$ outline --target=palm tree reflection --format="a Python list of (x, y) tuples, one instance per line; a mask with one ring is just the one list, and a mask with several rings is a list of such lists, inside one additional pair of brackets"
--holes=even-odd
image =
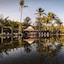
[(37, 52), (39, 53), (40, 61), (41, 63), (46, 64), (52, 64), (53, 62), (53, 60), (52, 59), (58, 55), (58, 54), (61, 50), (63, 45), (61, 41), (58, 39), (58, 40), (53, 38), (52, 36), (52, 38), (48, 38), (47, 40), (47, 38), (41, 39), (38, 40), (36, 44), (37, 44)]
[(59, 40), (56, 39), (58, 38), (54, 39), (52, 36), (52, 38), (46, 39), (47, 38), (43, 39), (39, 39), (38, 44), (37, 42), (38, 47), (37, 45), (37, 51), (41, 53), (50, 54), (48, 55), (55, 56), (59, 51), (60, 53), (60, 50), (62, 46), (62, 42)]

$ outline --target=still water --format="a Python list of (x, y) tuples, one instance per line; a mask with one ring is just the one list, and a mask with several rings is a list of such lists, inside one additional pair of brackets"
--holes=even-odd
[(6, 36), (8, 37), (0, 37), (0, 64), (64, 64), (64, 36), (59, 36), (61, 37), (56, 36), (58, 37), (43, 38), (34, 38), (30, 39), (32, 38), (27, 39), (23, 39), (20, 37), (14, 36), (16, 37), (12, 37)]

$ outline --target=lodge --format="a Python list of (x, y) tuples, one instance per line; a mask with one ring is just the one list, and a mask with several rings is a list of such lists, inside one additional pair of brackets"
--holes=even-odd
[(47, 30), (48, 31), (42, 31), (34, 29), (32, 26), (27, 27), (29, 28), (24, 29), (22, 33), (23, 33), (23, 38), (31, 38), (44, 37), (50, 37), (52, 34), (53, 33)]

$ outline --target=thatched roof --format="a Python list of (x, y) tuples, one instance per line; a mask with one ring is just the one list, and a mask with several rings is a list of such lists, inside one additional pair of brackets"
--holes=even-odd
[(25, 31), (34, 31), (34, 28), (30, 26), (27, 28), (23, 30)]

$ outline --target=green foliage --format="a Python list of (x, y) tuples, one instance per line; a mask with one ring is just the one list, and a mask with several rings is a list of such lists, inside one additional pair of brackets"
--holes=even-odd
[[(55, 24), (57, 24), (57, 26), (62, 26), (62, 23), (60, 19), (59, 20), (59, 16), (58, 18), (57, 15), (51, 12), (46, 13), (48, 14), (44, 13), (44, 10), (42, 8), (38, 8), (38, 10), (35, 10), (38, 12), (34, 14), (37, 14), (36, 22), (34, 23), (36, 23), (34, 27), (36, 28), (37, 29), (42, 30), (40, 29), (45, 30), (45, 29), (49, 30), (47, 29), (51, 30), (55, 30), (56, 26), (55, 28)], [(4, 18), (5, 19), (1, 18), (0, 19), (0, 27), (2, 27), (6, 28), (4, 27), (11, 28), (11, 30), (15, 29), (15, 28), (19, 30), (21, 30), (22, 28), (22, 30), (26, 28), (31, 25), (30, 22), (31, 18), (30, 17), (26, 17), (23, 23), (13, 21), (8, 19), (8, 17)], [(24, 6), (24, 0), (20, 0), (20, 6)], [(55, 22), (56, 23), (53, 23), (53, 19)], [(51, 26), (48, 26), (49, 23)], [(37, 27), (35, 27), (35, 26), (36, 26)]]
[(23, 6), (24, 4), (24, 0), (20, 0), (20, 6)]

